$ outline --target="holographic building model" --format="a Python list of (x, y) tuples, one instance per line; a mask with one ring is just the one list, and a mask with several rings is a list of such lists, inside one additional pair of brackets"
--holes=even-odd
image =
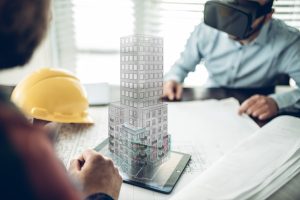
[(148, 170), (158, 166), (167, 158), (170, 147), (170, 136), (168, 133), (168, 126), (167, 105), (160, 100), (163, 90), (163, 39), (159, 37), (153, 37), (142, 35), (133, 35), (135, 36), (122, 37), (120, 41), (120, 87), (120, 102), (112, 103), (109, 107), (109, 149), (114, 158), (121, 162), (122, 170), (132, 176), (136, 176), (146, 165)]

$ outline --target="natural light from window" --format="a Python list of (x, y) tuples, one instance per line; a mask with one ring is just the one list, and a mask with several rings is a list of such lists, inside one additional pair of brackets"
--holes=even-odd
[[(135, 29), (135, 16), (140, 17), (134, 11), (134, 4), (132, 0), (112, 0), (108, 1), (90, 0), (73, 0), (74, 4), (74, 11), (75, 31), (76, 45), (78, 50), (77, 61), (77, 75), (84, 83), (103, 82), (107, 82), (111, 84), (119, 84), (120, 77), (119, 70), (120, 66), (119, 51), (119, 45), (120, 37), (133, 34)], [(160, 36), (164, 38), (164, 69), (166, 73), (171, 66), (179, 57), (184, 48), (186, 40), (194, 28), (201, 20), (201, 15), (199, 11), (199, 5), (189, 5), (189, 7), (179, 5), (171, 6), (167, 3), (160, 3), (156, 6), (158, 18), (155, 18), (156, 22), (157, 32), (151, 33), (155, 36)], [(207, 73), (204, 67), (198, 67), (197, 73), (191, 73), (185, 82), (188, 85), (200, 85), (204, 84), (207, 78)], [(150, 23), (145, 18), (145, 23), (153, 24), (152, 20)], [(195, 10), (187, 14), (186, 10)]]
[[(72, 0), (74, 5), (74, 15), (75, 35), (77, 50), (77, 75), (84, 83), (105, 82), (112, 84), (119, 84), (120, 77), (120, 60), (119, 55), (120, 41), (120, 37), (130, 35), (134, 33), (146, 33), (155, 36), (160, 36), (164, 38), (164, 70), (166, 73), (179, 57), (184, 48), (186, 41), (195, 26), (201, 22), (203, 17), (203, 6), (206, 0), (111, 0), (107, 1), (97, 0)], [(282, 19), (291, 26), (300, 27), (299, 16), (299, 6), (298, 0), (289, 0), (285, 1), (274, 1), (275, 12), (274, 17)], [(185, 85), (193, 86), (205, 84), (208, 75), (202, 63), (196, 68), (196, 72), (189, 74), (185, 81)]]

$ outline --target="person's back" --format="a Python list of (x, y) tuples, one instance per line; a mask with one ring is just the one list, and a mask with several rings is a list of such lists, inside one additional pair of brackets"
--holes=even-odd
[(0, 167), (1, 189), (0, 197), (4, 199), (26, 199), (30, 200), (47, 199), (51, 200), (54, 199), (79, 199), (79, 193), (73, 187), (68, 180), (66, 175), (57, 159), (45, 133), (45, 131), (29, 124), (26, 118), (18, 111), (14, 105), (10, 103), (4, 95), (0, 95), (0, 149), (1, 147), (0, 155), (1, 163)]
[[(55, 154), (54, 149), (47, 135), (47, 129), (44, 127), (31, 125), (28, 121), (22, 114), (9, 100), (0, 90), (0, 158), (1, 162), (0, 169), (0, 199), (53, 200), (74, 200), (84, 198), (91, 199), (109, 200), (118, 198), (119, 193), (122, 180), (112, 161), (91, 150), (84, 151), (78, 158), (73, 160), (70, 165), (70, 173), (81, 187), (81, 189), (76, 189), (69, 179), (67, 172), (59, 161)], [(21, 66), (27, 63), (45, 34), (49, 17), (49, 0), (2, 0), (0, 3), (0, 70), (17, 66)]]

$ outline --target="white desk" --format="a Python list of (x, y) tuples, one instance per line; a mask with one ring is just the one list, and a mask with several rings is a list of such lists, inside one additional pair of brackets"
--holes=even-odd
[[(155, 200), (168, 199), (176, 193), (226, 152), (242, 139), (247, 137), (259, 128), (256, 124), (247, 117), (240, 118), (234, 113), (230, 112), (234, 105), (229, 104), (225, 110), (219, 109), (218, 113), (208, 112), (208, 108), (215, 105), (214, 101), (210, 101), (206, 104), (197, 102), (183, 103), (171, 103), (169, 106), (169, 129), (172, 139), (172, 148), (192, 154), (193, 161), (179, 181), (172, 194), (166, 195), (150, 191), (123, 183), (121, 191), (120, 199), (130, 199), (134, 200), (143, 199)], [(96, 123), (94, 127), (86, 131), (74, 134), (72, 129), (65, 127), (60, 135), (57, 150), (65, 164), (68, 165), (70, 159), (87, 148), (93, 148), (107, 137), (108, 133), (108, 107), (104, 106), (102, 107), (91, 107), (91, 113)], [(300, 174), (297, 179), (294, 178), (290, 183), (273, 195), (271, 199), (281, 200), (286, 199), (298, 199), (299, 192), (296, 188), (300, 187)], [(202, 114), (193, 113), (191, 110), (202, 110)], [(236, 120), (227, 120), (232, 117)], [(225, 112), (227, 108), (229, 112)]]

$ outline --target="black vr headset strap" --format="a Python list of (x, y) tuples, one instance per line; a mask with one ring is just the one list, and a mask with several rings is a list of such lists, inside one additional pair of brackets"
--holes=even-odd
[(256, 18), (258, 18), (267, 14), (271, 12), (272, 12), (273, 0), (268, 0), (268, 1), (265, 5), (261, 6), (259, 10), (258, 9), (257, 14)]

